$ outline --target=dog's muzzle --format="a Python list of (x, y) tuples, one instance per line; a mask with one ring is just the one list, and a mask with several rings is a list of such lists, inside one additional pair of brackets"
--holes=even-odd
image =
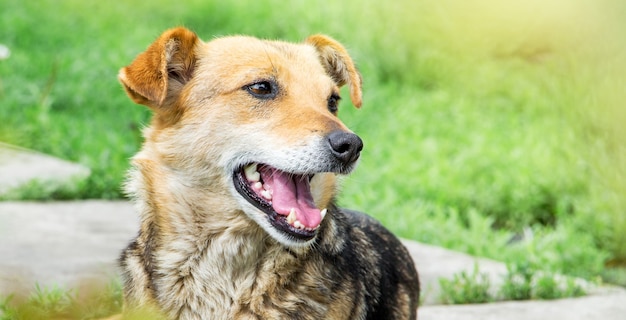
[(362, 140), (353, 133), (341, 131), (333, 131), (325, 137), (326, 161), (319, 162), (314, 160), (310, 167), (300, 172), (285, 171), (266, 163), (251, 162), (236, 169), (233, 175), (233, 181), (235, 188), (240, 195), (251, 204), (266, 214), (269, 222), (275, 229), (295, 240), (308, 241), (314, 238), (327, 212), (325, 208), (317, 208), (311, 192), (310, 181), (316, 173), (331, 172), (343, 174), (351, 171), (359, 158), (363, 145)]

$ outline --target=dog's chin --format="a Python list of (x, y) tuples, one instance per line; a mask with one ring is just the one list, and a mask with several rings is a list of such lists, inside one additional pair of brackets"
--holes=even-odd
[(273, 239), (278, 243), (296, 252), (301, 252), (301, 250), (309, 248), (315, 241), (317, 235), (316, 231), (312, 236), (305, 238), (286, 231), (282, 228), (277, 228), (270, 220), (270, 219), (264, 211), (261, 211), (248, 203), (244, 206), (243, 210), (247, 216), (251, 218)]
[(310, 190), (310, 181), (314, 175), (306, 174), (307, 175), (285, 172), (264, 164), (251, 163), (237, 169), (233, 174), (233, 182), (235, 189), (242, 198), (243, 211), (265, 230), (271, 236), (280, 243), (286, 246), (294, 248), (300, 248), (308, 246), (313, 243), (326, 213), (326, 209), (319, 210), (314, 205)]

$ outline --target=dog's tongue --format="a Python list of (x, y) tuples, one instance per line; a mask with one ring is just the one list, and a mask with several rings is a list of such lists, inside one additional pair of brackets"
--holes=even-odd
[(278, 213), (285, 216), (289, 215), (292, 208), (295, 209), (297, 220), (306, 227), (311, 228), (317, 228), (321, 222), (321, 215), (320, 210), (316, 208), (310, 189), (309, 178), (304, 176), (288, 174), (269, 167), (264, 167), (259, 169), (264, 183), (270, 185), (272, 192), (272, 207)]

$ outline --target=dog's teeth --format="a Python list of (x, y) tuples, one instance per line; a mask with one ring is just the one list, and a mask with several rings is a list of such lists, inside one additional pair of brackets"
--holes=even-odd
[(252, 163), (248, 165), (243, 169), (247, 172), (256, 172), (257, 170), (257, 163)]
[(249, 182), (256, 182), (260, 181), (260, 174), (257, 170), (257, 165), (256, 163), (248, 165), (244, 169), (245, 176)]
[(294, 221), (293, 226), (298, 229), (303, 229), (304, 227), (299, 220), (295, 220), (297, 221)]
[(288, 224), (293, 225), (296, 220), (296, 213), (294, 208), (291, 208), (291, 210), (289, 214), (286, 219), (286, 220)]
[(262, 192), (261, 190), (261, 194), (265, 199), (269, 200), (272, 200), (272, 196), (271, 192), (267, 190), (263, 190)]
[(321, 209), (320, 215), (321, 213), (321, 219), (323, 220), (327, 213), (327, 209), (325, 207), (322, 211)]
[(263, 186), (263, 184), (259, 181), (258, 181), (253, 184), (253, 188), (257, 190), (261, 190)]

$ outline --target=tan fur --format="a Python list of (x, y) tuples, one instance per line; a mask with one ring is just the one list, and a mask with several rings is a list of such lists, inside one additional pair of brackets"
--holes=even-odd
[[(334, 271), (323, 260), (306, 258), (319, 246), (331, 253), (346, 249), (334, 220), (328, 217), (321, 222), (326, 235), (313, 245), (286, 245), (268, 234), (262, 223), (264, 217), (237, 195), (231, 180), (233, 170), (251, 160), (269, 163), (283, 170), (318, 172), (311, 182), (311, 192), (318, 208), (331, 208), (336, 189), (335, 173), (324, 172), (324, 159), (318, 155), (327, 135), (334, 131), (350, 132), (327, 107), (327, 98), (348, 83), (353, 104), (360, 108), (362, 97), (360, 76), (346, 50), (337, 41), (322, 35), (310, 36), (303, 45), (244, 37), (220, 38), (204, 43), (188, 29), (176, 28), (165, 32), (129, 65), (120, 70), (119, 78), (130, 98), (154, 111), (153, 123), (144, 131), (145, 143), (134, 159), (126, 189), (133, 198), (142, 221), (139, 236), (124, 253), (125, 301), (127, 312), (146, 306), (160, 310), (169, 319), (278, 319), (296, 313), (302, 319), (346, 319), (366, 308), (353, 294), (362, 284), (334, 281)], [(288, 88), (280, 88), (279, 96), (271, 100), (258, 100), (241, 88), (257, 81), (270, 79)], [(323, 289), (332, 283), (333, 290)]]

